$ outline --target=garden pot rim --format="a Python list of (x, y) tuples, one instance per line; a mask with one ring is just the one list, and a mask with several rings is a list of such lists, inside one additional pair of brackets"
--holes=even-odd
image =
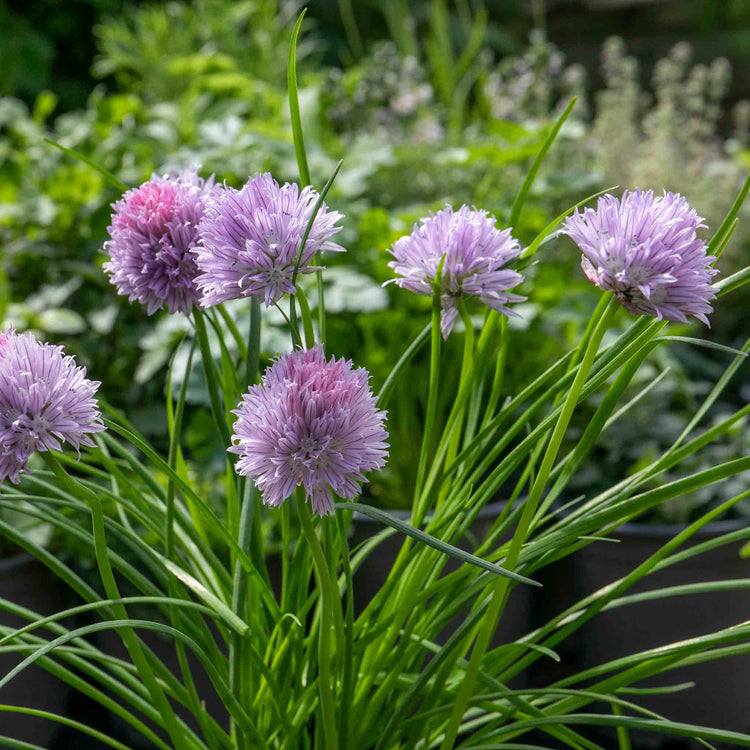
[[(612, 531), (612, 535), (626, 537), (631, 539), (640, 538), (673, 537), (685, 530), (691, 524), (643, 523), (629, 521)], [(703, 537), (716, 536), (744, 528), (750, 523), (745, 519), (727, 519), (710, 522), (695, 532), (694, 536)]]
[(20, 567), (36, 560), (34, 556), (26, 552), (16, 552), (5, 556), (0, 556), (0, 572), (6, 574)]
[[(612, 535), (619, 535), (627, 539), (673, 537), (682, 532), (690, 524), (644, 523), (628, 521), (611, 532)], [(698, 537), (707, 537), (716, 536), (738, 530), (747, 526), (750, 522), (746, 519), (735, 518), (713, 521), (696, 531), (694, 535)], [(475, 519), (484, 519), (494, 517), (504, 510), (507, 504), (507, 500), (489, 502), (478, 513)], [(387, 509), (381, 508), (373, 503), (362, 503), (379, 509), (403, 521), (408, 521), (411, 516), (411, 509)], [(364, 524), (381, 524), (381, 522), (358, 511), (353, 511), (353, 522)], [(525, 498), (519, 498), (513, 505), (521, 504)]]
[[(506, 508), (507, 500), (501, 501), (494, 501), (483, 506), (477, 514), (476, 520), (495, 517)], [(365, 505), (376, 508), (403, 521), (408, 521), (412, 513), (410, 509), (388, 509), (382, 508), (372, 503), (359, 503)], [(353, 521), (359, 523), (383, 524), (379, 521), (358, 511), (353, 511)], [(429, 519), (433, 513), (429, 513), (427, 517)]]

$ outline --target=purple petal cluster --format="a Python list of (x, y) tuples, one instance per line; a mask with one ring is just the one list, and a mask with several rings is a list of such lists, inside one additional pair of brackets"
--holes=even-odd
[[(244, 297), (259, 297), (268, 306), (276, 302), (285, 294), (296, 294), (292, 281), (303, 236), (319, 196), (309, 185), (300, 191), (298, 185), (287, 183), (282, 186), (267, 173), (254, 176), (239, 190), (227, 187), (222, 192), (220, 200), (210, 207), (200, 228), (201, 244), (194, 253), (200, 273), (196, 280), (203, 307), (210, 307), (228, 300)], [(299, 262), (299, 273), (307, 273), (315, 269), (310, 265), (314, 255), (321, 250), (344, 251), (342, 247), (330, 240), (342, 228), (336, 224), (342, 217), (339, 212), (329, 211), (323, 203), (315, 216)]]
[(308, 350), (301, 350), (279, 357), (265, 372), (261, 384), (250, 387), (236, 411), (232, 451), (240, 456), (236, 467), (237, 473), (252, 477), (268, 505), (279, 506), (289, 497), (297, 486), (302, 485), (315, 513), (321, 516), (334, 513), (332, 490), (340, 497), (353, 500), (360, 494), (364, 472), (382, 468), (386, 463), (388, 434), (384, 426), (386, 412), (379, 410), (368, 383), (369, 375), (364, 368), (354, 369), (350, 360), (326, 360), (321, 346)]
[(156, 175), (137, 188), (129, 190), (113, 206), (115, 212), (108, 230), (110, 239), (104, 244), (104, 249), (111, 259), (103, 265), (119, 294), (127, 295), (130, 301), (137, 301), (145, 305), (149, 315), (166, 306), (171, 313), (189, 314), (198, 300), (194, 282), (197, 270), (192, 252), (198, 241), (197, 229), (207, 205), (219, 192), (212, 179), (205, 180), (199, 177), (196, 169), (187, 169), (161, 177)]
[(30, 334), (20, 335), (9, 329), (0, 336), (0, 482), (8, 478), (15, 483), (19, 482), (19, 472), (26, 471), (29, 457), (35, 451), (60, 450), (64, 441), (79, 449), (81, 445), (93, 445), (89, 435), (104, 429), (94, 395), (101, 383), (87, 380), (85, 368), (77, 366), (73, 358), (64, 355), (62, 347), (39, 342)]
[(419, 295), (432, 296), (435, 278), (440, 262), (444, 258), (440, 283), (442, 304), (441, 329), (444, 338), (448, 337), (458, 316), (457, 299), (467, 296), (478, 297), (483, 304), (507, 316), (517, 316), (506, 304), (523, 301), (527, 298), (508, 291), (524, 280), (521, 274), (504, 266), (520, 256), (521, 249), (517, 240), (512, 237), (510, 229), (497, 230), (494, 218), (485, 211), (462, 206), (457, 212), (450, 205), (424, 219), (415, 227), (411, 235), (400, 238), (390, 251), (395, 259), (388, 264), (399, 277), (390, 281)]
[(665, 191), (662, 196), (655, 196), (653, 191), (637, 191), (625, 191), (620, 200), (610, 195), (599, 197), (596, 210), (588, 208), (581, 212), (577, 211), (564, 222), (563, 232), (572, 238), (582, 251), (582, 267), (588, 278), (599, 287), (613, 292), (627, 311), (634, 315), (640, 314), (685, 323), (689, 314), (709, 325), (707, 315), (713, 311), (709, 301), (716, 297), (710, 280), (718, 271), (710, 266), (716, 258), (708, 255), (706, 243), (696, 235), (697, 230), (704, 226), (703, 220), (681, 195)]

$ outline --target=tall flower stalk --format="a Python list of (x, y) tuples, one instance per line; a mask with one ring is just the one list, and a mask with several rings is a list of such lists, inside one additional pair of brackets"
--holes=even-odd
[[(562, 407), (529, 495), (524, 502), (523, 511), (504, 562), (509, 571), (516, 568), (522, 547), (527, 540), (538, 505), (541, 500), (566, 431), (605, 333), (617, 308), (617, 299), (610, 299), (595, 326), (576, 374)], [(473, 689), (480, 666), (505, 605), (509, 588), (507, 578), (500, 578), (493, 590), (489, 606), (483, 618), (480, 630), (446, 730), (441, 749), (448, 750), (454, 745), (462, 718)]]
[[(104, 524), (104, 514), (101, 502), (97, 495), (78, 484), (69, 476), (51, 452), (42, 452), (42, 457), (56, 478), (67, 491), (87, 503), (91, 511), (95, 555), (98, 568), (107, 597), (113, 601), (112, 607), (115, 618), (124, 621), (129, 619), (125, 606), (119, 602), (121, 597), (109, 559), (109, 553)], [(186, 750), (189, 746), (179, 725), (174, 711), (157, 681), (134, 630), (124, 626), (120, 631), (120, 635), (147, 690), (164, 723), (174, 747), (178, 750)]]
[[(300, 493), (297, 497), (297, 507), (302, 531), (309, 546), (315, 569), (317, 583), (320, 594), (320, 610), (318, 648), (318, 680), (325, 747), (335, 748), (339, 747), (335, 713), (334, 684), (330, 669), (331, 663), (331, 635), (333, 626), (334, 610), (336, 595), (326, 557), (312, 523), (311, 515), (306, 503), (306, 499)], [(330, 523), (329, 519), (324, 519), (324, 523)]]
[[(635, 378), (654, 350), (676, 337), (661, 335), (669, 321), (707, 320), (715, 304), (750, 282), (748, 268), (716, 284), (714, 264), (732, 235), (750, 180), (711, 242), (701, 240), (702, 220), (682, 197), (638, 191), (602, 196), (595, 208), (571, 207), (522, 250), (512, 231), (482, 209), (447, 206), (422, 220), (390, 249), (397, 292), (432, 297), (431, 321), (395, 363), (379, 397), (373, 392), (363, 350), (352, 361), (327, 351), (321, 251), (342, 249), (333, 242), (345, 218), (325, 204), (338, 167), (320, 194), (311, 185), (297, 96), (296, 45), (302, 18), (293, 31), (289, 71), (290, 111), (301, 184), (278, 182), (271, 174), (255, 175), (241, 187), (217, 186), (193, 169), (153, 178), (117, 201), (109, 233), (107, 272), (117, 288), (150, 311), (183, 312), (192, 323), (174, 358), (188, 354), (176, 404), (172, 402), (172, 365), (167, 380), (169, 451), (166, 457), (120, 412), (108, 406), (103, 420), (95, 397), (99, 386), (62, 349), (8, 329), (0, 337), (0, 507), (42, 521), (94, 553), (104, 593), (88, 584), (71, 566), (0, 517), (0, 533), (41, 560), (85, 602), (46, 618), (4, 601), (0, 606), (30, 621), (20, 629), (0, 626), (0, 647), (25, 657), (0, 680), (1, 689), (36, 662), (119, 717), (160, 750), (291, 750), (312, 745), (338, 750), (428, 747), (501, 746), (538, 729), (556, 746), (593, 747), (585, 725), (608, 725), (622, 742), (636, 728), (747, 747), (750, 738), (741, 732), (672, 722), (621, 693), (637, 681), (748, 649), (750, 626), (745, 623), (611, 661), (542, 688), (520, 689), (508, 682), (603, 610), (676, 593), (673, 589), (632, 595), (628, 590), (651, 572), (747, 538), (741, 530), (681, 549), (706, 524), (748, 499), (746, 488), (700, 517), (630, 573), (579, 601), (519, 639), (489, 649), (496, 631), (503, 637), (511, 585), (534, 586), (539, 570), (664, 502), (750, 472), (750, 458), (744, 456), (690, 471), (685, 462), (740, 426), (749, 412), (745, 405), (699, 429), (748, 357), (750, 340), (738, 351), (712, 343), (730, 361), (685, 428), (665, 451), (610, 487), (559, 512), (559, 502), (601, 434), (648, 391)], [(524, 266), (564, 220), (563, 231), (580, 247), (584, 272), (604, 293), (576, 347), (528, 376), (515, 393), (505, 378), (505, 367), (527, 341), (506, 323), (518, 310)], [(398, 518), (362, 496), (368, 477), (387, 468), (386, 402), (415, 374), (413, 359), (430, 339), (430, 380), (415, 387), (425, 419), (412, 432), (421, 454), (413, 472), (411, 518)], [(200, 352), (216, 439), (226, 448), (225, 473), (202, 471), (180, 435), (193, 407), (188, 399), (195, 350)], [(355, 591), (376, 550), (396, 533), (406, 536), (378, 591), (355, 607)], [(262, 304), (278, 308), (289, 323), (291, 351), (261, 351)], [(507, 218), (516, 225), (546, 153), (573, 106), (571, 102), (545, 138)], [(177, 642), (178, 673), (135, 634), (139, 628), (160, 633)], [(102, 652), (86, 636), (114, 627), (127, 647), (129, 662)], [(479, 514), (499, 495), (509, 500), (472, 551), (467, 550)], [(560, 453), (576, 409), (586, 400), (592, 414), (570, 453)], [(679, 594), (747, 590), (743, 579), (680, 586)], [(120, 748), (119, 739), (52, 713), (34, 713)], [(445, 362), (446, 344), (460, 316), (464, 329), (462, 362)], [(355, 543), (349, 533), (364, 515), (388, 528)], [(203, 675), (227, 712), (215, 716), (204, 701)], [(319, 296), (311, 307), (304, 280), (315, 272)], [(84, 612), (104, 620), (78, 628), (67, 625)], [(250, 307), (247, 338), (240, 332), (243, 304)], [(613, 321), (619, 305), (639, 319)], [(478, 310), (486, 315), (478, 336), (471, 318)], [(707, 343), (681, 334), (682, 345)], [(437, 8), (440, 34), (448, 16)], [(149, 613), (132, 619), (135, 605)]]

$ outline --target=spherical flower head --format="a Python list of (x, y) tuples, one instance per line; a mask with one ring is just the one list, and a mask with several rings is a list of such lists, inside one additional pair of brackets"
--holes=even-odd
[[(292, 281), (303, 237), (319, 196), (309, 185), (300, 191), (298, 185), (287, 183), (282, 186), (268, 173), (254, 176), (239, 190), (225, 186), (219, 200), (209, 208), (200, 228), (201, 244), (194, 253), (200, 273), (196, 281), (201, 294), (201, 306), (210, 307), (228, 300), (244, 297), (257, 297), (263, 299), (267, 307), (276, 302), (285, 294), (296, 294), (296, 289)], [(343, 247), (330, 240), (342, 228), (336, 224), (343, 217), (339, 212), (328, 211), (324, 202), (316, 214), (299, 262), (298, 273), (308, 273), (316, 269), (310, 265), (315, 254), (321, 250), (344, 251)]]
[(420, 224), (415, 226), (411, 235), (400, 238), (390, 251), (395, 259), (388, 264), (401, 277), (389, 281), (420, 295), (432, 296), (435, 278), (442, 259), (443, 264), (440, 282), (442, 308), (441, 329), (444, 339), (449, 336), (458, 315), (457, 301), (464, 296), (478, 297), (483, 304), (505, 315), (519, 317), (507, 304), (524, 301), (526, 297), (508, 291), (523, 281), (523, 275), (504, 266), (519, 257), (522, 250), (517, 240), (512, 237), (510, 229), (498, 230), (495, 225), (495, 219), (485, 211), (462, 206), (457, 212), (450, 205), (440, 211), (422, 219)]
[(577, 211), (564, 222), (563, 232), (572, 238), (582, 251), (582, 267), (588, 278), (599, 287), (613, 292), (628, 312), (685, 323), (689, 314), (709, 325), (707, 315), (713, 311), (709, 301), (716, 297), (710, 280), (718, 271), (710, 266), (717, 258), (707, 255), (706, 243), (695, 234), (704, 221), (681, 195), (665, 191), (662, 196), (637, 190), (633, 192), (624, 191), (621, 200), (608, 194), (599, 198), (596, 210), (588, 208), (581, 212)]
[(376, 408), (376, 400), (369, 387), (367, 370), (360, 368), (354, 369), (350, 360), (326, 360), (321, 346), (308, 350), (300, 350), (280, 357), (268, 368), (259, 385), (251, 386), (236, 411), (232, 451), (240, 456), (235, 469), (239, 474), (252, 476), (267, 505), (280, 506), (300, 484), (312, 504), (313, 511), (320, 516), (334, 513), (332, 491), (342, 498), (354, 500), (360, 493), (365, 472), (382, 468), (386, 463), (388, 434), (384, 426), (386, 412)]
[(19, 335), (10, 329), (0, 335), (0, 482), (8, 478), (16, 484), (19, 480), (19, 473), (28, 470), (27, 462), (33, 451), (61, 450), (64, 441), (78, 450), (81, 445), (94, 445), (89, 435), (104, 429), (94, 395), (101, 383), (87, 380), (85, 368), (77, 366), (73, 358), (64, 355), (62, 347), (39, 342), (30, 334)]
[(171, 313), (189, 314), (198, 299), (194, 281), (197, 270), (192, 252), (198, 241), (197, 227), (209, 202), (219, 192), (212, 179), (205, 180), (199, 177), (195, 168), (161, 177), (156, 175), (139, 187), (128, 191), (113, 206), (115, 212), (108, 230), (110, 239), (103, 246), (110, 259), (103, 267), (120, 294), (127, 295), (130, 301), (137, 301), (146, 306), (149, 315), (166, 306)]

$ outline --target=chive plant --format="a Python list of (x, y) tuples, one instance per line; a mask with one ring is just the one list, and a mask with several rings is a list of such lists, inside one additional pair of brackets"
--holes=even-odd
[[(92, 552), (102, 584), (93, 586), (70, 564), (0, 520), (0, 532), (45, 564), (82, 603), (47, 618), (4, 600), (0, 607), (28, 622), (21, 628), (1, 628), (0, 646), (19, 655), (18, 665), (0, 679), (1, 688), (35, 662), (118, 717), (157, 748), (250, 750), (526, 747), (529, 731), (557, 747), (598, 748), (585, 727), (609, 726), (624, 749), (632, 729), (750, 747), (750, 736), (724, 728), (680, 724), (639, 706), (630, 686), (684, 665), (749, 653), (749, 623), (620, 658), (538, 688), (512, 688), (509, 682), (541, 660), (559, 659), (555, 647), (599, 612), (639, 600), (628, 591), (649, 574), (711, 549), (750, 539), (750, 529), (729, 532), (688, 547), (698, 530), (748, 496), (748, 490), (701, 516), (631, 572), (514, 641), (503, 637), (508, 600), (516, 587), (538, 587), (538, 572), (658, 504), (749, 471), (750, 458), (741, 458), (666, 482), (663, 477), (748, 416), (747, 405), (705, 429), (705, 415), (746, 361), (750, 339), (740, 351), (681, 335), (680, 340), (721, 349), (727, 365), (683, 432), (667, 450), (600, 494), (561, 506), (567, 484), (586, 460), (601, 434), (638, 399), (622, 400), (645, 360), (669, 341), (668, 324), (696, 317), (706, 323), (714, 306), (750, 282), (750, 267), (716, 282), (717, 262), (731, 238), (750, 180), (708, 244), (698, 237), (702, 219), (680, 196), (639, 191), (584, 200), (549, 224), (524, 250), (512, 234), (539, 169), (574, 102), (551, 128), (504, 225), (482, 210), (449, 207), (425, 220), (393, 246), (395, 281), (403, 290), (433, 297), (431, 320), (395, 364), (380, 394), (372, 394), (366, 369), (326, 351), (323, 251), (344, 249), (331, 241), (346, 219), (324, 203), (335, 173), (319, 194), (310, 183), (297, 95), (295, 52), (301, 17), (290, 50), (289, 95), (301, 185), (281, 185), (270, 175), (253, 176), (242, 188), (222, 187), (188, 169), (125, 191), (109, 227), (107, 271), (116, 287), (152, 312), (162, 307), (190, 318), (187, 370), (177, 393), (171, 367), (166, 382), (169, 449), (165, 457), (120, 413), (96, 398), (97, 385), (60, 350), (8, 329), (0, 340), (0, 504), (44, 521)], [(507, 326), (527, 264), (561, 226), (581, 248), (583, 269), (603, 294), (576, 348), (529, 377), (520, 393), (504, 393), (503, 369), (512, 352)], [(408, 521), (357, 500), (367, 474), (385, 466), (388, 451), (387, 406), (421, 347), (430, 348), (430, 380), (424, 384), (425, 417)], [(191, 470), (182, 445), (188, 373), (199, 354), (217, 435), (227, 450), (219, 494)], [(353, 607), (354, 574), (394, 532), (404, 540), (383, 585), (359, 613)], [(291, 347), (262, 372), (259, 345), (264, 306), (279, 308), (288, 322)], [(124, 741), (76, 720), (27, 707), (0, 707), (64, 724), (109, 747), (126, 748)], [(500, 494), (510, 499), (472, 553), (462, 543), (481, 510)], [(262, 521), (272, 515), (281, 531), (280, 580), (271, 575)], [(446, 378), (440, 348), (449, 334), (464, 339), (459, 379)], [(383, 532), (355, 548), (349, 534), (356, 511), (383, 524)], [(572, 448), (563, 450), (571, 419), (597, 394), (596, 407)], [(150, 631), (165, 635), (177, 651), (178, 669), (171, 669), (143, 636)], [(114, 630), (124, 642), (128, 655), (117, 658), (96, 645), (93, 635)], [(224, 307), (243, 297), (252, 299), (246, 335)], [(301, 282), (308, 272), (317, 275), (318, 301), (311, 309)], [(202, 685), (208, 678), (226, 713), (208, 710)], [(683, 587), (680, 593), (716, 591), (727, 581)], [(452, 400), (447, 419), (437, 417), (438, 397)], [(79, 612), (95, 619), (81, 628), (66, 624)], [(32, 747), (4, 736), (5, 747)], [(227, 505), (217, 513), (215, 494)]]

